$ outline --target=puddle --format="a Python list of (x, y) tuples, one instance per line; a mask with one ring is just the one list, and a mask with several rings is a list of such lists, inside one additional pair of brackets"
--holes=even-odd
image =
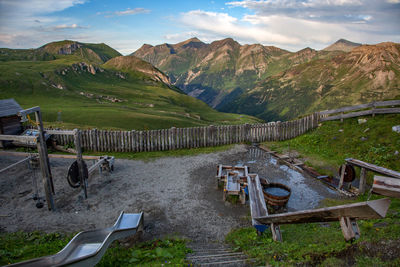
[(309, 176), (305, 176), (299, 172), (292, 169), (285, 165), (279, 164), (276, 158), (273, 157), (264, 151), (256, 147), (250, 147), (248, 151), (241, 160), (236, 163), (240, 166), (247, 165), (250, 169), (250, 173), (258, 173), (261, 178), (265, 178), (270, 182), (286, 184), (291, 190), (291, 195), (287, 207), (289, 211), (312, 209), (318, 207), (320, 201), (325, 198), (335, 198), (339, 196), (337, 192), (327, 187), (317, 180)]

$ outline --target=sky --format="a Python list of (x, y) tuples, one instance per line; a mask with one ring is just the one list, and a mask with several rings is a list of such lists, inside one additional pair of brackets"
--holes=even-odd
[(164, 43), (177, 43), (196, 36), (205, 43), (230, 37), (242, 44), (252, 44), (257, 43), (276, 46), (291, 51), (296, 51), (309, 47), (320, 50), (342, 38), (358, 43), (373, 44), (387, 41), (400, 42), (400, 0), (247, 0), (231, 1), (185, 0), (181, 1), (149, 0), (29, 0), (0, 0), (0, 47), (15, 48), (36, 48), (53, 41), (65, 40), (65, 39), (91, 43), (105, 43), (125, 55), (132, 53), (145, 44), (157, 45)]

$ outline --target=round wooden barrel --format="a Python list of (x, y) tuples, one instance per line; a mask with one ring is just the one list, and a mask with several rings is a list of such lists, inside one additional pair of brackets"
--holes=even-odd
[(291, 193), (291, 189), (287, 186), (283, 184), (277, 183), (271, 183), (267, 184), (263, 184), (263, 190), (264, 198), (267, 204), (273, 206), (282, 206), (286, 205), (290, 197)]

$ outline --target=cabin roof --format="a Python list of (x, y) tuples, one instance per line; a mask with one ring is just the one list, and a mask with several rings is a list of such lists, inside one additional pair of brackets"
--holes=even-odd
[(10, 116), (17, 115), (19, 111), (23, 110), (23, 108), (13, 99), (0, 99), (0, 117), (5, 117)]

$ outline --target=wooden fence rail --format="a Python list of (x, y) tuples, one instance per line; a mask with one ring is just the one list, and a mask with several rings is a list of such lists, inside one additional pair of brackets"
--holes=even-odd
[[(335, 120), (355, 117), (368, 115), (383, 114), (400, 113), (400, 107), (394, 107), (396, 106), (400, 106), (400, 100), (392, 100), (388, 101), (384, 101), (372, 102), (367, 104), (363, 104), (354, 106), (343, 107), (338, 109), (321, 111), (320, 114), (320, 121), (326, 121)], [(345, 112), (355, 111), (357, 112), (347, 113)], [(391, 107), (389, 108), (382, 108), (384, 107)], [(356, 111), (360, 109), (362, 111)], [(337, 115), (331, 115), (335, 113)]]
[[(159, 151), (189, 148), (207, 147), (246, 142), (255, 142), (274, 141), (291, 139), (304, 133), (309, 130), (318, 127), (319, 114), (316, 113), (297, 120), (282, 122), (273, 122), (258, 124), (253, 124), (214, 126), (183, 128), (176, 128), (141, 131), (134, 130), (130, 131), (90, 130), (81, 130), (81, 138), (82, 148), (86, 150), (102, 152), (128, 152)], [(61, 134), (58, 130), (56, 135), (52, 136), (60, 146), (73, 145), (73, 136), (65, 134)]]

